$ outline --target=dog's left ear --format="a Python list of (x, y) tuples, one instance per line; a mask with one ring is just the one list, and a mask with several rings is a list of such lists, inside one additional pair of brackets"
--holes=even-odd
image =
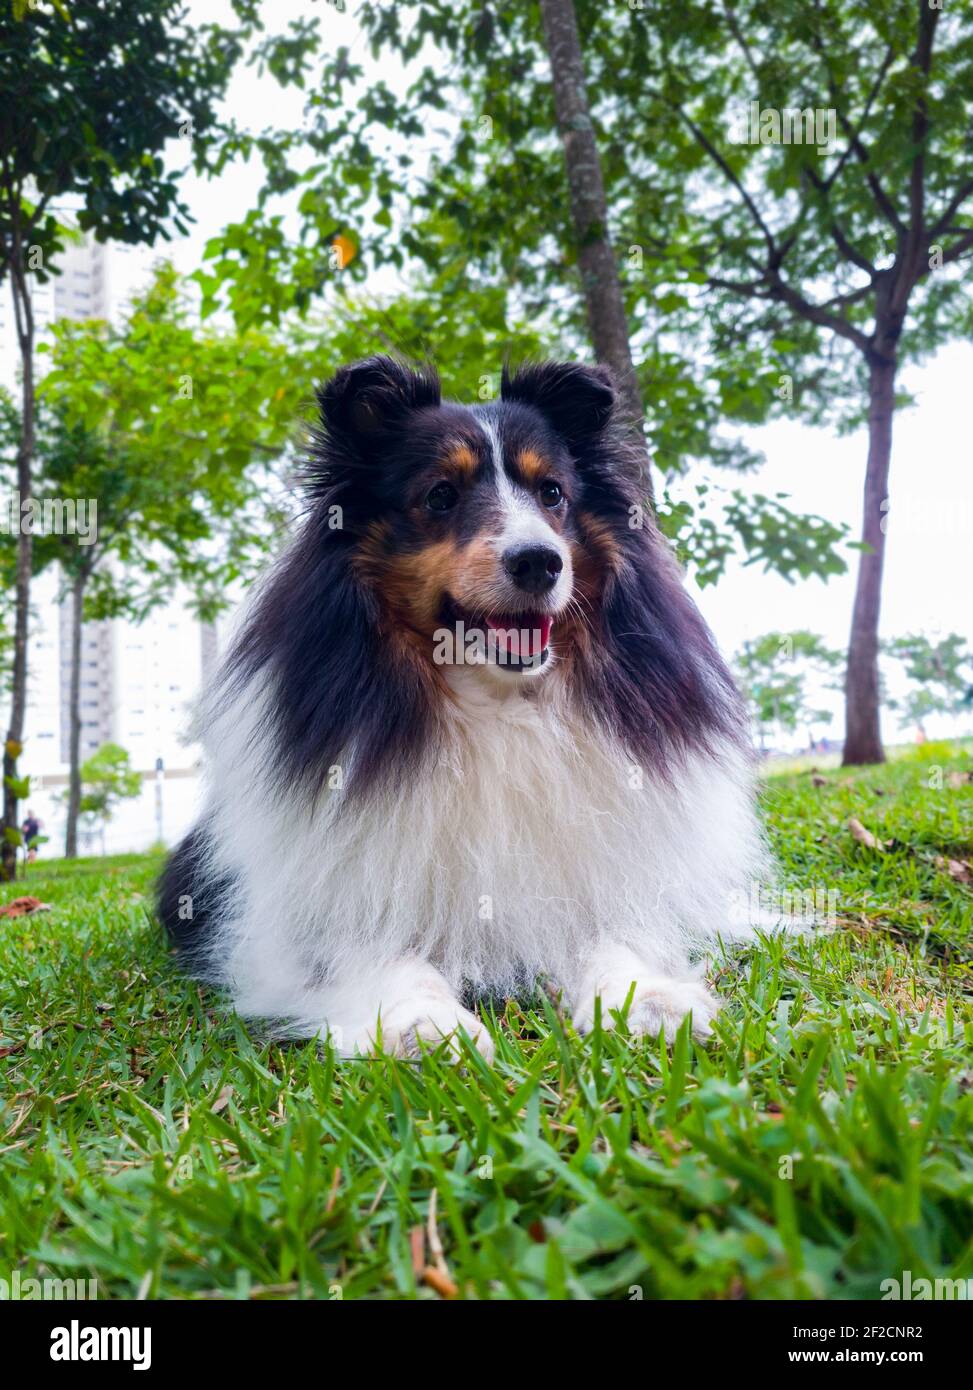
[(505, 366), (501, 381), (501, 399), (532, 406), (545, 416), (552, 428), (571, 445), (579, 445), (602, 432), (612, 419), (616, 400), (616, 390), (610, 369), (600, 364), (589, 366), (570, 363), (545, 362), (525, 364), (511, 376)]
[(393, 429), (412, 411), (428, 406), (438, 406), (441, 400), (440, 382), (433, 371), (415, 369), (387, 355), (377, 355), (341, 368), (317, 393), (323, 426), (329, 434), (367, 445), (377, 443), (385, 433)]

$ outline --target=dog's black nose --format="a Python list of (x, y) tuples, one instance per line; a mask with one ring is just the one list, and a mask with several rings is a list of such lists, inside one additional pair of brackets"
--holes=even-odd
[(535, 545), (507, 550), (503, 556), (504, 568), (518, 588), (528, 593), (539, 594), (549, 591), (555, 584), (563, 568), (563, 560), (557, 551), (547, 546)]

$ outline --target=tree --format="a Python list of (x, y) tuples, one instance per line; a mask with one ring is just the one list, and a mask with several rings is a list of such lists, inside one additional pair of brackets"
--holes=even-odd
[(83, 536), (77, 525), (37, 541), (42, 554), (56, 553), (71, 595), (71, 667), (69, 709), (69, 787), (65, 855), (75, 856), (81, 795), (80, 760), (80, 681), (83, 620), (123, 616), (139, 622), (180, 584), (190, 587), (199, 611), (209, 617), (223, 604), (228, 588), (264, 554), (269, 538), (268, 523), (281, 518), (272, 501), (271, 465), (287, 457), (309, 388), (305, 343), (300, 354), (279, 335), (203, 330), (193, 323), (173, 269), (163, 265), (118, 329), (102, 323), (64, 321), (55, 328), (51, 369), (40, 388), (45, 422), (39, 433), (40, 490), (77, 508), (97, 504)]
[(935, 641), (923, 634), (910, 634), (888, 641), (883, 648), (887, 654), (902, 663), (906, 677), (914, 684), (902, 701), (894, 705), (902, 714), (901, 724), (914, 724), (923, 730), (926, 718), (931, 714), (957, 715), (973, 703), (973, 654), (964, 637), (954, 632)]
[[(142, 779), (139, 773), (131, 768), (128, 751), (118, 745), (110, 742), (104, 744), (82, 764), (80, 771), (81, 782), (80, 813), (93, 823), (100, 821), (103, 853), (105, 829), (118, 806), (124, 801), (138, 797), (142, 789)], [(64, 799), (69, 800), (72, 794), (69, 790)]]
[[(256, 208), (209, 244), (200, 278), (206, 311), (227, 306), (241, 325), (340, 300), (343, 287), (388, 266), (409, 273), (409, 294), (440, 302), (442, 315), (480, 295), (491, 295), (509, 321), (529, 322), (557, 355), (585, 355), (592, 347), (627, 380), (625, 360), (633, 358), (655, 472), (669, 481), (700, 460), (724, 470), (733, 478), (759, 464), (759, 456), (727, 431), (727, 423), (755, 423), (775, 407), (779, 368), (743, 337), (730, 338), (720, 353), (702, 357), (695, 343), (696, 325), (683, 322), (686, 293), (660, 284), (644, 229), (634, 234), (629, 210), (651, 180), (657, 131), (642, 119), (645, 44), (643, 15), (582, 0), (574, 3), (583, 75), (565, 3), (546, 5), (547, 31), (537, 5), (487, 5), (480, 0), (425, 0), (412, 6), (363, 6), (356, 15), (373, 56), (405, 70), (411, 80), (405, 92), (366, 75), (349, 48), (334, 46), (316, 17), (303, 17), (283, 36), (262, 36), (255, 54), (278, 79), (308, 88), (307, 120), (300, 129), (238, 135), (234, 152), (262, 157), (267, 175)], [(676, 503), (663, 486), (656, 497), (660, 525), (706, 581), (717, 577), (735, 548), (787, 575), (840, 573), (846, 566), (837, 548), (846, 530), (819, 517), (792, 515), (783, 496), (773, 498), (707, 482)], [(291, 239), (274, 200), (297, 193), (301, 234)], [(613, 283), (607, 260), (612, 246), (624, 303), (601, 320)], [(558, 79), (551, 84), (551, 52), (556, 30)], [(623, 313), (630, 328), (628, 350), (619, 343)], [(600, 161), (604, 191), (603, 218), (595, 165)], [(618, 73), (627, 72), (625, 91), (617, 91)], [(588, 114), (578, 86), (585, 77)]]
[[(596, 358), (612, 368), (619, 386), (624, 413), (642, 436), (644, 407), (632, 359), (629, 331), (617, 262), (608, 234), (608, 216), (600, 158), (587, 97), (585, 72), (573, 0), (540, 0), (544, 39), (551, 67), (556, 118), (563, 146), (579, 272), (590, 338)], [(644, 484), (650, 500), (653, 492), (651, 477), (646, 462)]]
[(801, 724), (807, 726), (811, 740), (810, 726), (820, 722), (831, 723), (831, 711), (811, 707), (807, 687), (808, 676), (813, 675), (827, 686), (833, 687), (834, 674), (842, 667), (842, 655), (826, 647), (821, 637), (804, 629), (787, 633), (772, 632), (745, 642), (734, 660), (742, 688), (749, 702), (757, 728), (761, 750), (765, 747), (767, 730), (776, 728), (793, 734)]
[(881, 762), (879, 632), (893, 424), (901, 366), (925, 356), (971, 325), (971, 301), (961, 269), (973, 252), (973, 152), (966, 95), (973, 81), (973, 40), (968, 13), (935, 0), (888, 0), (862, 11), (833, 0), (797, 0), (785, 6), (758, 0), (691, 0), (675, 8), (663, 0), (646, 0), (639, 57), (624, 65), (618, 79), (621, 102), (639, 80), (645, 120), (665, 132), (657, 147), (653, 180), (632, 203), (631, 224), (651, 228), (659, 270), (684, 287), (697, 287), (710, 324), (709, 341), (718, 352), (732, 335), (762, 344), (800, 394), (809, 417), (868, 426), (861, 550), (847, 659), (845, 764)]
[[(35, 435), (35, 331), (31, 282), (45, 283), (55, 272), (64, 239), (57, 204), (66, 199), (78, 226), (103, 239), (151, 243), (171, 226), (184, 232), (186, 211), (178, 196), (177, 176), (167, 169), (161, 156), (166, 143), (182, 134), (200, 166), (218, 129), (217, 106), (240, 48), (231, 34), (214, 26), (189, 26), (176, 0), (149, 0), (134, 6), (123, 0), (97, 0), (83, 6), (60, 3), (42, 7), (16, 0), (0, 18), (0, 85), (5, 95), (0, 127), (0, 287), (9, 279), (21, 364), (20, 434), (16, 465), (18, 493), (23, 500), (31, 496)], [(29, 595), (32, 570), (32, 533), (22, 526), (17, 538), (16, 593), (10, 715), (3, 759), (4, 787), (0, 871), (8, 880), (16, 874), (18, 758), (21, 754), (27, 693)]]

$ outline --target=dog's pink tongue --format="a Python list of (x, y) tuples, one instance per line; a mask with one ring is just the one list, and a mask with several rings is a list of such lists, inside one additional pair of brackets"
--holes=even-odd
[(548, 647), (552, 626), (552, 617), (545, 615), (487, 618), (487, 625), (496, 635), (498, 643), (509, 655), (520, 657), (532, 657), (538, 655)]

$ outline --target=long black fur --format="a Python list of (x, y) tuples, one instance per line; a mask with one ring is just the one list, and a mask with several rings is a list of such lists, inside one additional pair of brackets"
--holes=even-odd
[(201, 978), (215, 977), (220, 974), (209, 954), (209, 947), (218, 918), (225, 915), (235, 885), (228, 876), (210, 877), (205, 868), (207, 857), (207, 830), (205, 824), (199, 824), (187, 835), (170, 855), (157, 885), (157, 909), (170, 941), (177, 949), (186, 968)]

